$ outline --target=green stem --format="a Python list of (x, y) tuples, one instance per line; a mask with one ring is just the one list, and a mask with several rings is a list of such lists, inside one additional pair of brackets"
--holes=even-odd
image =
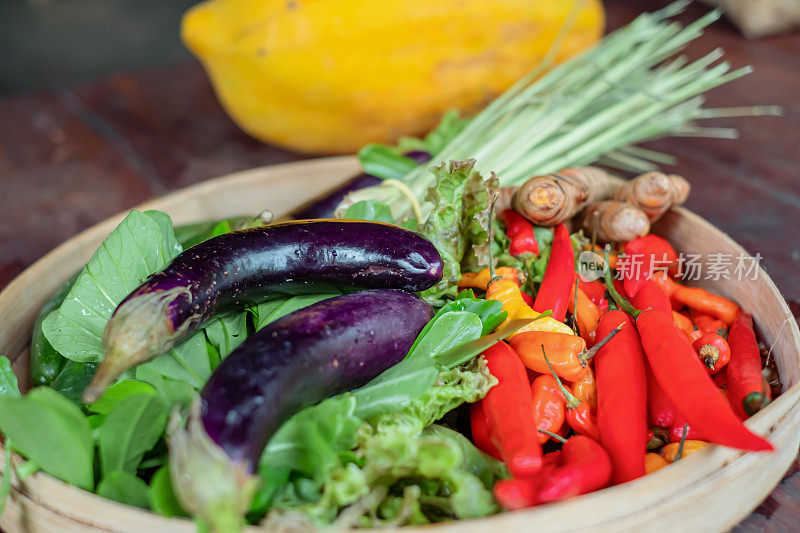
[(593, 358), (602, 347), (610, 341), (613, 337), (619, 333), (625, 324), (624, 322), (616, 327), (590, 349), (583, 352), (579, 355), (579, 359), (584, 367), (588, 366), (588, 362)]
[(628, 300), (621, 296), (614, 286), (610, 266), (610, 245), (607, 244), (604, 249), (604, 274), (606, 287), (609, 293), (619, 308), (629, 314), (635, 319), (638, 317), (641, 311), (633, 307), (633, 306)]
[(548, 367), (558, 386), (565, 398), (567, 409), (573, 409), (577, 407), (581, 404), (581, 401), (567, 390), (554, 370), (547, 356), (544, 345), (541, 345), (543, 356)]
[(562, 443), (562, 444), (567, 442), (567, 439), (559, 435), (543, 429), (539, 428), (538, 431), (549, 436)]
[(683, 427), (682, 435), (676, 455), (675, 460), (678, 460), (682, 458), (683, 452), (688, 431), (688, 424), (685, 423)]

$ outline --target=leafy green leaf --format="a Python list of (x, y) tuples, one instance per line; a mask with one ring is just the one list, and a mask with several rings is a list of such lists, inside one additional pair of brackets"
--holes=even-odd
[(322, 477), (328, 469), (339, 464), (338, 452), (352, 448), (355, 444), (355, 432), (363, 421), (354, 415), (356, 401), (351, 395), (345, 394), (326, 400), (315, 406), (302, 411), (290, 419), (270, 440), (260, 460), (260, 467), (287, 467), (314, 477)]
[(425, 393), (435, 382), (440, 370), (436, 365), (433, 359), (429, 357), (416, 357), (412, 359), (407, 359), (385, 371), (366, 385), (352, 392), (356, 402), (355, 416), (365, 419), (370, 418), (384, 413), (402, 409), (410, 405), (412, 401)]
[(156, 211), (141, 212), (133, 210), (103, 242), (79, 275), (75, 283), (57, 313), (51, 313), (42, 324), (44, 334), (54, 349), (68, 359), (81, 362), (99, 362), (103, 359), (102, 335), (107, 322), (119, 302), (143, 282), (146, 277), (160, 268), (179, 253), (180, 247), (175, 238), (169, 216)]
[(100, 429), (100, 438), (99, 442), (102, 471), (106, 475), (118, 469), (134, 474), (146, 451), (152, 448), (164, 432), (168, 415), (166, 407), (159, 396), (148, 394), (139, 394), (125, 398), (108, 414)]
[(155, 472), (150, 481), (149, 500), (150, 508), (157, 513), (167, 517), (183, 517), (188, 516), (181, 506), (176, 497), (173, 490), (170, 473), (168, 465), (164, 465)]
[(539, 317), (531, 319), (519, 319), (511, 320), (507, 325), (491, 334), (483, 336), (474, 340), (461, 343), (454, 346), (445, 352), (441, 353), (437, 356), (437, 363), (448, 368), (452, 368), (458, 365), (463, 364), (524, 326), (537, 319)]
[(483, 326), (479, 316), (474, 313), (465, 311), (451, 311), (440, 316), (412, 350), (408, 354), (407, 359), (426, 356), (434, 358), (458, 345), (478, 339), (481, 335)]
[(7, 438), (13, 442), (14, 449), (39, 465), (41, 469), (58, 478), (90, 491), (94, 485), (93, 474), (93, 463), (94, 451), (90, 426), (86, 418), (77, 406), (54, 390), (46, 387), (40, 387), (32, 390), (26, 397), (16, 398), (5, 396), (0, 397), (0, 429)]
[[(220, 359), (224, 358), (228, 355), (246, 339), (247, 335), (247, 312), (241, 312), (221, 317), (207, 326), (204, 330), (207, 342), (216, 349)], [(212, 369), (216, 368), (216, 364), (214, 364)]]
[(4, 356), (0, 356), (0, 397), (7, 397), (18, 398), (21, 396), (19, 390), (17, 378), (12, 369), (10, 360)]
[(497, 194), (499, 186), (498, 178), (493, 174), (485, 180), (477, 172), (472, 174), (465, 185), (463, 213), (465, 238), (467, 242), (465, 253), (461, 265), (469, 270), (479, 270), (489, 265), (491, 244), (490, 231), (492, 203)]
[(358, 156), (362, 167), (365, 173), (384, 179), (399, 179), (412, 170), (417, 167), (417, 163), (412, 159), (403, 155), (395, 149), (384, 145), (376, 144), (367, 144), (359, 151)]
[(143, 480), (128, 472), (119, 470), (115, 470), (105, 475), (98, 485), (97, 494), (102, 497), (126, 504), (146, 509), (149, 509), (149, 503), (150, 499), (149, 494), (150, 490), (147, 484)]
[(125, 379), (111, 385), (97, 401), (87, 406), (90, 411), (102, 414), (108, 414), (121, 402), (130, 396), (138, 394), (156, 394), (155, 389), (149, 384), (142, 381), (130, 379)]
[(94, 375), (98, 364), (93, 362), (85, 363), (68, 360), (51, 385), (52, 388), (57, 391), (77, 405), (82, 405), (81, 396), (84, 390)]
[(188, 383), (194, 388), (199, 390), (211, 374), (212, 368), (206, 342), (206, 338), (202, 331), (195, 333), (170, 351), (138, 367), (137, 370), (143, 367), (156, 372), (167, 378)]
[(143, 365), (136, 368), (135, 372), (136, 378), (151, 385), (170, 409), (176, 406), (182, 408), (187, 408), (190, 404), (197, 389), (187, 382), (166, 377), (156, 370), (151, 368), (146, 365)]
[(256, 330), (260, 329), (270, 323), (297, 310), (307, 307), (320, 301), (341, 295), (341, 292), (326, 292), (328, 293), (310, 294), (303, 294), (282, 299), (274, 300), (259, 304), (256, 308)]
[(348, 219), (375, 221), (394, 224), (395, 220), (389, 207), (375, 200), (367, 200), (357, 202), (349, 207), (345, 213), (343, 218)]
[(402, 152), (417, 151), (426, 151), (433, 155), (439, 154), (466, 126), (471, 119), (461, 117), (458, 111), (454, 109), (446, 112), (443, 116), (439, 124), (422, 139), (407, 137), (402, 137), (398, 143), (398, 150)]
[(468, 262), (488, 261), (489, 239), (488, 223), (490, 202), (498, 183), (494, 176), (485, 181), (474, 169), (475, 159), (464, 161), (451, 161), (440, 165), (432, 169), (436, 184), (429, 189), (425, 199), (430, 209), (430, 214), (420, 228), (420, 233), (431, 241), (437, 247), (444, 264), (442, 281), (419, 294), (433, 305), (440, 306), (446, 301), (454, 299), (458, 291), (457, 285), (461, 278), (461, 263), (468, 249), (470, 250)]

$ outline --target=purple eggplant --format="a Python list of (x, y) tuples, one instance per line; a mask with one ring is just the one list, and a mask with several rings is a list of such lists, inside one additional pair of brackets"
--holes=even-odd
[(291, 212), (288, 217), (295, 219), (309, 219), (332, 218), (336, 208), (348, 193), (371, 186), (380, 184), (382, 180), (374, 176), (367, 174), (360, 174), (336, 188), (320, 198), (314, 200)]
[[(336, 208), (348, 193), (382, 183), (382, 179), (368, 174), (362, 173), (322, 196), (292, 211), (288, 216), (293, 219), (313, 219), (333, 217)], [(426, 163), (431, 160), (431, 155), (425, 151), (416, 150), (404, 153), (405, 156), (413, 160), (420, 165)]]
[(168, 351), (190, 333), (205, 325), (218, 314), (240, 309), (263, 300), (273, 293), (310, 292), (325, 286), (398, 289), (420, 292), (441, 280), (443, 263), (434, 245), (417, 233), (392, 225), (374, 222), (339, 220), (312, 220), (289, 222), (244, 230), (217, 236), (188, 249), (179, 255), (163, 270), (151, 276), (120, 303), (106, 326), (103, 337), (105, 357), (83, 395), (84, 402), (94, 402), (113, 381), (127, 369)]
[(265, 446), (281, 425), (297, 412), (326, 398), (361, 386), (403, 359), (432, 314), (430, 306), (417, 296), (398, 290), (368, 290), (332, 298), (294, 312), (270, 324), (249, 338), (226, 358), (214, 372), (201, 392), (199, 409), (195, 408), (186, 427), (172, 423), (169, 438), (171, 474), (177, 495), (186, 509), (208, 520), (219, 530), (233, 528), (249, 507), (255, 485), (257, 464)]

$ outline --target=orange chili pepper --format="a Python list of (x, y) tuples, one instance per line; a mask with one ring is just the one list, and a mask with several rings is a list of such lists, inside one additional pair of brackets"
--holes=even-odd
[(543, 347), (547, 352), (551, 363), (557, 375), (569, 381), (574, 381), (578, 379), (585, 368), (580, 358), (586, 347), (585, 341), (579, 336), (547, 331), (529, 331), (516, 334), (508, 341), (519, 355), (524, 365), (530, 369), (543, 374), (549, 374), (548, 366), (542, 354)]
[[(474, 288), (486, 290), (491, 279), (490, 269), (486, 268), (476, 273), (468, 272), (462, 273), (461, 280), (458, 285), (459, 288)], [(495, 277), (514, 282), (519, 287), (525, 282), (525, 274), (514, 267), (498, 267), (495, 271)]]
[(689, 316), (696, 327), (703, 333), (720, 333), (720, 329), (727, 331), (728, 328), (726, 324), (722, 321), (709, 315), (701, 313), (689, 307)]
[(595, 338), (595, 332), (601, 316), (601, 311), (582, 290), (578, 288), (576, 297), (576, 286), (573, 285), (568, 304), (569, 311), (575, 316), (577, 323), (580, 336), (586, 341), (587, 345), (593, 345)]
[[(525, 303), (519, 287), (514, 282), (504, 279), (490, 281), (487, 289), (486, 298), (502, 302), (502, 308), (508, 315), (506, 320), (499, 328), (503, 327), (511, 320), (523, 318), (535, 318), (541, 315)], [(525, 332), (541, 332), (545, 331), (562, 333), (574, 337), (574, 332), (565, 324), (547, 316), (534, 321), (519, 329), (510, 339)]]
[(646, 474), (652, 473), (660, 469), (669, 464), (662, 456), (657, 453), (651, 453), (653, 452), (645, 454), (645, 470)]
[(672, 297), (680, 303), (701, 312), (715, 317), (721, 320), (728, 326), (734, 322), (739, 312), (739, 307), (732, 301), (724, 297), (712, 294), (704, 289), (697, 287), (687, 287), (679, 285), (677, 290), (673, 293)]
[(681, 313), (676, 311), (672, 311), (673, 319), (675, 323), (683, 332), (691, 343), (699, 338), (703, 334), (700, 330), (695, 328), (693, 322), (688, 317)]
[[(531, 385), (531, 392), (533, 404), (533, 415), (537, 429), (548, 431), (554, 433), (559, 431), (565, 420), (565, 405), (564, 398), (555, 379), (550, 374), (537, 377)], [(552, 437), (540, 431), (538, 438), (542, 445)]]
[(565, 387), (555, 372), (543, 347), (542, 349), (544, 358), (554, 379), (555, 379), (563, 398), (566, 409), (566, 420), (568, 424), (575, 432), (598, 441), (600, 440), (600, 435), (595, 416), (590, 406), (579, 399)]
[(697, 440), (685, 440), (681, 457), (677, 457), (677, 453), (680, 446), (680, 442), (675, 442), (665, 445), (659, 452), (662, 458), (664, 458), (668, 463), (672, 463), (681, 458), (696, 453), (709, 444), (708, 442)]
[(574, 394), (583, 402), (587, 403), (595, 410), (597, 406), (597, 383), (595, 378), (595, 374), (590, 366), (583, 370), (578, 379), (573, 382), (572, 389)]

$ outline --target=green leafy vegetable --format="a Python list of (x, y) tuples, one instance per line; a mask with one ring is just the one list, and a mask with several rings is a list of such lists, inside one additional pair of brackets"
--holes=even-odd
[(224, 358), (228, 355), (246, 339), (247, 335), (247, 312), (241, 312), (222, 317), (209, 324), (204, 330), (207, 341), (210, 347), (213, 347), (216, 353), (213, 359), (212, 370), (219, 364), (219, 360)]
[(132, 506), (148, 509), (150, 499), (149, 494), (150, 490), (148, 486), (144, 481), (133, 474), (125, 471), (115, 470), (105, 475), (98, 485), (97, 492), (99, 496)]
[(383, 222), (392, 224), (396, 223), (389, 207), (381, 203), (374, 200), (367, 200), (358, 202), (349, 207), (342, 218)]
[(88, 421), (78, 407), (62, 395), (50, 388), (40, 387), (31, 391), (27, 396), (18, 398), (6, 396), (0, 397), (0, 429), (7, 438), (13, 442), (14, 449), (27, 458), (37, 463), (44, 471), (67, 482), (88, 490), (93, 489), (93, 464), (94, 450), (91, 431)]
[(456, 110), (451, 110), (444, 114), (438, 126), (427, 134), (424, 138), (402, 137), (396, 147), (374, 144), (367, 145), (359, 151), (358, 157), (365, 172), (374, 176), (384, 179), (399, 179), (418, 166), (416, 162), (403, 154), (414, 151), (422, 151), (437, 155), (454, 138), (461, 132), (468, 123), (470, 119), (462, 118)]
[(149, 499), (149, 505), (152, 510), (167, 517), (184, 517), (188, 515), (182, 508), (175, 495), (172, 486), (169, 467), (166, 465), (158, 469), (153, 475), (150, 482)]
[(130, 396), (137, 395), (156, 394), (155, 389), (147, 383), (138, 380), (126, 379), (111, 385), (97, 401), (87, 406), (90, 411), (101, 414), (108, 414), (114, 410), (119, 404)]
[(103, 357), (102, 336), (105, 326), (119, 302), (139, 285), (148, 276), (159, 269), (178, 254), (181, 249), (174, 236), (170, 220), (165, 214), (155, 211), (142, 212), (132, 211), (109, 235), (84, 268), (57, 313), (50, 313), (43, 323), (43, 332), (54, 349), (68, 359), (80, 362), (100, 362)]
[(255, 308), (256, 320), (256, 330), (260, 329), (266, 325), (290, 313), (309, 306), (320, 301), (341, 295), (341, 292), (326, 292), (328, 293), (308, 294), (303, 294), (282, 299), (273, 300), (260, 304)]
[(474, 169), (475, 161), (471, 160), (465, 162), (453, 161), (439, 165), (432, 170), (435, 177), (435, 185), (428, 190), (425, 200), (430, 208), (430, 213), (420, 228), (420, 232), (436, 246), (444, 263), (443, 279), (434, 286), (419, 294), (433, 305), (440, 306), (447, 300), (455, 299), (458, 290), (457, 285), (461, 278), (461, 264), (468, 249), (471, 251), (467, 262), (475, 263), (480, 260), (488, 261), (489, 239), (488, 220), (488, 212), (494, 190), (497, 186), (497, 179), (493, 177), (485, 181)]
[(0, 397), (5, 397), (20, 398), (20, 393), (17, 378), (12, 369), (10, 360), (4, 356), (0, 356)]
[(146, 368), (168, 378), (190, 384), (195, 389), (199, 390), (211, 374), (212, 370), (212, 360), (209, 354), (204, 333), (200, 331), (195, 333), (170, 351), (136, 368), (137, 376), (139, 369)]
[[(320, 490), (312, 484), (310, 498), (298, 498), (298, 480), (293, 481), (285, 490), (289, 495), (276, 500), (276, 509), (267, 525), (279, 524), (283, 518), (296, 518), (298, 512), (315, 525), (330, 525), (345, 507), (353, 506), (336, 521), (337, 526), (378, 526), (389, 520), (398, 519), (402, 523), (412, 520), (416, 523), (430, 522), (437, 517), (452, 515), (463, 518), (486, 515), (496, 510), (491, 494), (491, 483), (504, 472), (491, 458), (476, 459), (477, 450), (465, 453), (472, 445), (463, 437), (459, 438), (445, 431), (422, 433), (425, 427), (462, 403), (475, 401), (483, 396), (496, 381), (488, 372), (482, 359), (465, 368), (457, 368), (440, 373), (434, 386), (404, 409), (397, 412), (385, 414), (361, 425), (357, 433), (357, 444), (351, 461), (344, 461), (328, 473)], [(408, 505), (416, 508), (413, 519), (399, 512)], [(405, 490), (409, 486), (417, 487), (409, 491)]]
[(157, 395), (149, 394), (136, 394), (123, 399), (106, 417), (99, 429), (100, 433), (99, 446), (102, 470), (106, 476), (117, 469), (134, 474), (145, 453), (152, 448), (164, 432), (168, 413), (165, 405)]
[(412, 159), (403, 155), (397, 150), (387, 146), (376, 144), (368, 144), (361, 149), (358, 154), (362, 167), (365, 173), (384, 179), (398, 179), (417, 167), (417, 163)]

